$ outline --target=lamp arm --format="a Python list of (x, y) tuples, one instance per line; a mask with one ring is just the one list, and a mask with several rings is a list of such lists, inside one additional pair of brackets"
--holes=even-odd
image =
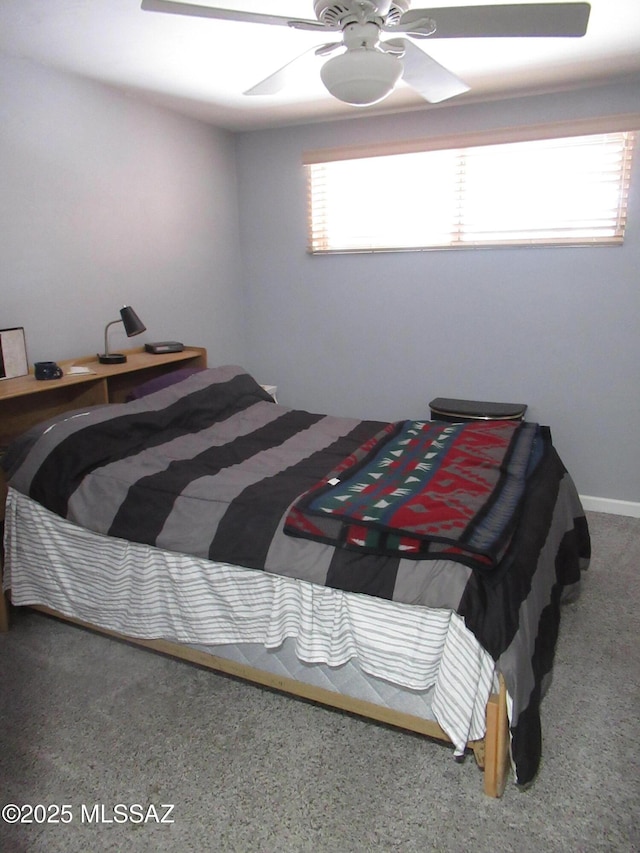
[(105, 341), (104, 354), (107, 355), (109, 354), (108, 343), (108, 329), (113, 325), (122, 322), (119, 318), (118, 320), (112, 321), (107, 324), (105, 328)]

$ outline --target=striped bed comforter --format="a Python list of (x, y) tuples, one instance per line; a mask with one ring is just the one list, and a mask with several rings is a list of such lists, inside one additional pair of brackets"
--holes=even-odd
[(480, 572), (460, 561), (365, 553), (334, 545), (290, 536), (284, 532), (284, 522), (294, 503), (388, 424), (315, 414), (279, 406), (241, 367), (229, 366), (203, 371), (161, 391), (135, 401), (76, 412), (33, 429), (12, 446), (4, 461), (11, 486), (65, 519), (97, 533), (228, 564), (262, 570), (316, 584), (404, 603), (455, 611), (498, 665), (512, 700), (512, 754), (518, 783), (528, 783), (536, 773), (541, 753), (539, 707), (546, 675), (551, 670), (560, 616), (559, 606), (563, 588), (577, 583), (589, 557), (589, 539), (582, 509), (572, 482), (551, 444), (547, 443), (519, 505), (519, 520), (503, 556), (491, 572)]

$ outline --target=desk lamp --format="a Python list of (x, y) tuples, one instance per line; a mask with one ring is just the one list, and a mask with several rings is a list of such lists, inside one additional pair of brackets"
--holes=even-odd
[(127, 361), (127, 357), (122, 353), (109, 353), (108, 346), (108, 331), (110, 326), (120, 322), (124, 324), (125, 331), (128, 337), (134, 336), (143, 332), (147, 329), (131, 306), (124, 306), (120, 311), (121, 319), (113, 321), (107, 324), (105, 328), (105, 346), (104, 353), (98, 355), (99, 362), (103, 364), (119, 364)]

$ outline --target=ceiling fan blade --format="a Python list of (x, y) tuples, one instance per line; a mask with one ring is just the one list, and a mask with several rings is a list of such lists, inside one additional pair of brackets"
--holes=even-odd
[[(436, 31), (436, 24), (434, 20), (425, 16), (421, 16), (405, 23), (400, 22), (395, 24), (382, 25), (381, 30), (393, 33), (402, 32), (403, 34), (417, 39), (426, 38), (433, 35)], [(423, 12), (425, 10), (415, 10)]]
[(325, 50), (329, 53), (329, 48), (340, 47), (340, 42), (329, 45), (324, 45), (312, 48), (299, 55), (290, 61), (273, 73), (243, 93), (245, 95), (268, 95), (275, 94), (285, 88), (290, 81), (296, 76), (300, 63), (311, 55), (324, 55), (321, 52)]
[(402, 61), (404, 67), (403, 80), (420, 94), (428, 103), (438, 103), (469, 91), (470, 87), (466, 83), (426, 54), (416, 45), (406, 39), (394, 39), (384, 44), (390, 44), (394, 47), (401, 42), (405, 50)]
[(302, 29), (329, 29), (318, 21), (299, 19), (295, 19), (278, 16), (193, 4), (177, 2), (170, 0), (142, 0), (141, 7), (142, 11), (148, 11), (203, 18), (208, 18), (250, 23), (286, 26)]
[(582, 2), (544, 3), (476, 6), (410, 10), (403, 14), (398, 25), (399, 30), (409, 32), (413, 24), (425, 18), (432, 18), (436, 24), (436, 30), (430, 38), (509, 37), (580, 37), (586, 33), (590, 11), (590, 4)]
[(314, 53), (318, 56), (327, 56), (335, 50), (344, 46), (343, 42), (339, 41), (324, 44), (319, 46), (314, 49)]

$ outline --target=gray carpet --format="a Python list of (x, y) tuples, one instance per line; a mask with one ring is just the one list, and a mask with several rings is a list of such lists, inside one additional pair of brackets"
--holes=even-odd
[[(70, 824), (0, 825), (0, 850), (12, 851), (204, 851), (250, 853), (359, 853), (363, 851), (640, 851), (640, 519), (589, 513), (594, 555), (579, 601), (565, 607), (553, 681), (543, 706), (544, 758), (537, 780), (525, 793), (510, 782), (502, 800), (486, 799), (481, 790), (481, 775), (472, 758), (456, 765), (448, 746), (293, 699), (119, 643), (31, 612), (13, 612), (13, 630), (0, 637), (1, 714), (0, 803), (69, 804)], [(174, 804), (170, 825), (155, 823), (153, 810), (147, 823), (109, 823), (115, 804), (155, 805), (160, 819), (163, 804)], [(105, 822), (95, 822), (94, 804), (104, 805)]]

